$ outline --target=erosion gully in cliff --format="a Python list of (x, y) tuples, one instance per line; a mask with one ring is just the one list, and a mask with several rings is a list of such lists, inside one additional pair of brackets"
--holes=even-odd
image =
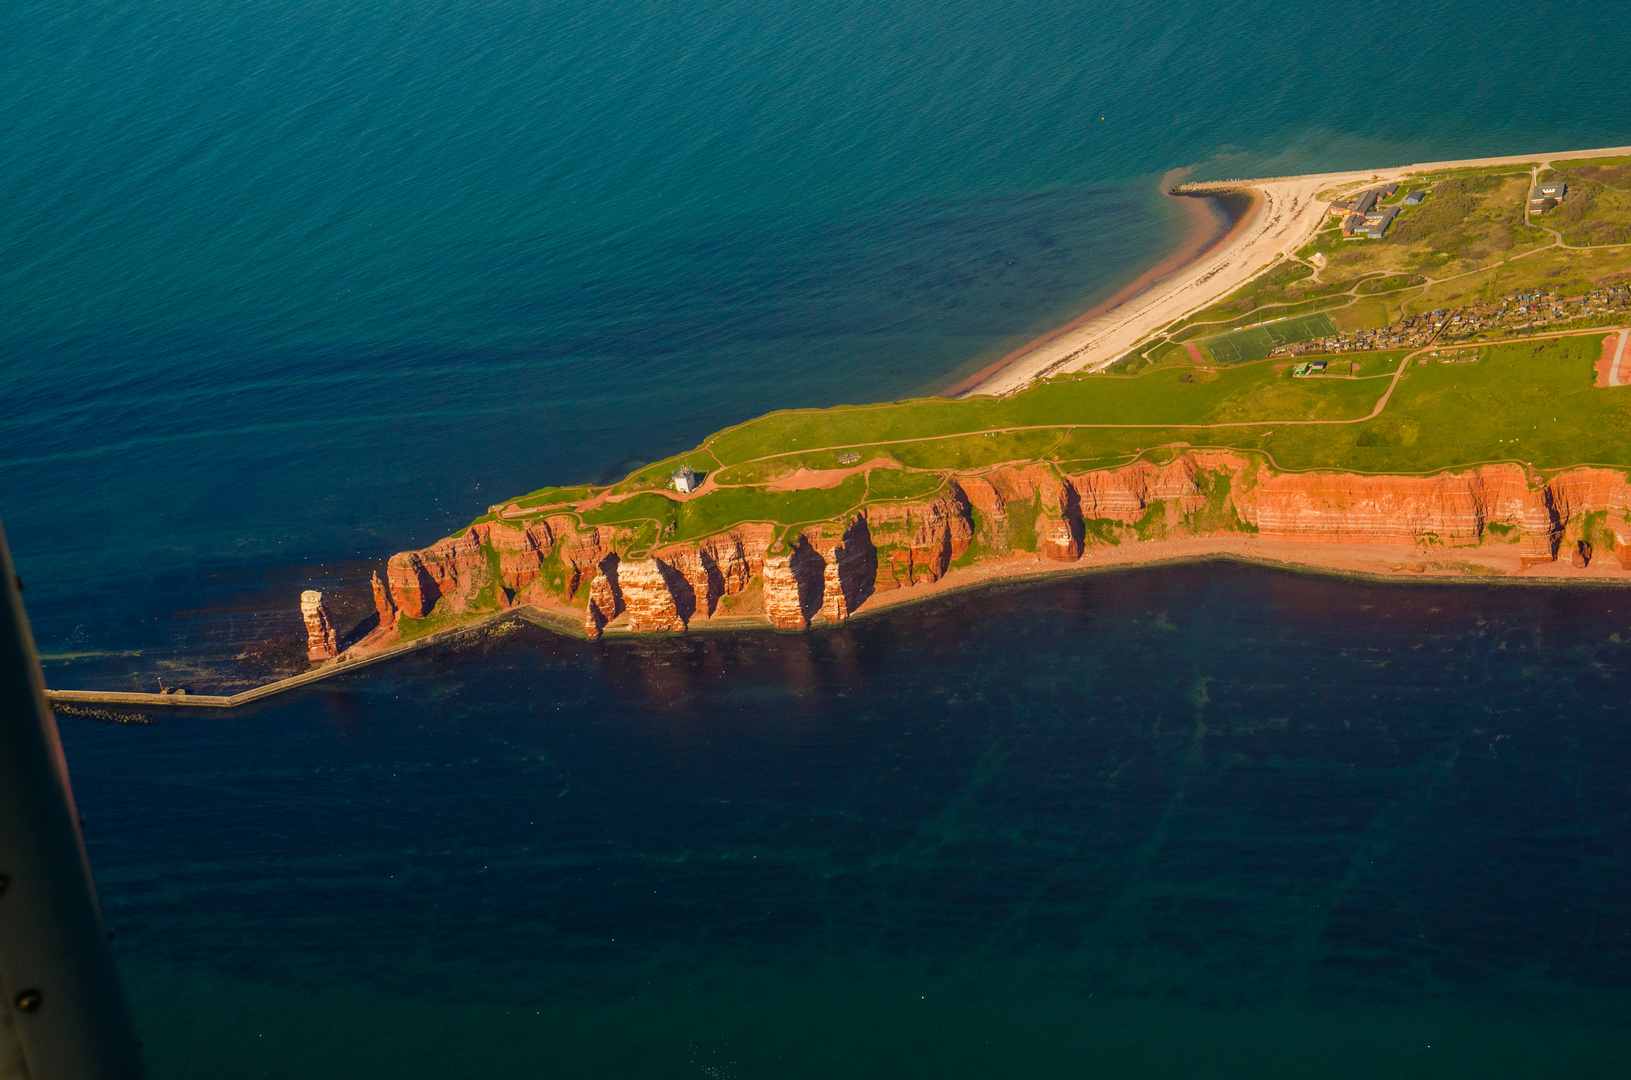
[[(829, 522), (790, 528), (771, 523), (743, 523), (686, 543), (650, 545), (649, 534), (622, 526), (586, 526), (571, 512), (556, 512), (521, 521), (486, 520), (426, 548), (397, 554), (371, 583), (381, 628), (355, 647), (361, 653), (491, 613), (526, 606), (571, 617), (584, 634), (680, 632), (706, 625), (763, 625), (791, 631), (844, 620), (873, 602), (937, 582), (955, 570), (992, 565), (1019, 572), (1075, 564), (1093, 549), (1116, 548), (1119, 555), (1178, 537), (1233, 537), (1266, 550), (1273, 544), (1411, 545), (1424, 551), (1499, 547), (1523, 569), (1555, 561), (1564, 545), (1578, 566), (1591, 550), (1612, 550), (1620, 567), (1631, 566), (1628, 483), (1621, 473), (1581, 467), (1539, 481), (1517, 465), (1493, 465), (1426, 476), (1275, 472), (1260, 456), (1195, 449), (1120, 467), (1073, 473), (1046, 462), (1013, 464), (969, 473), (944, 472), (940, 491), (924, 499), (872, 502)], [(303, 604), (315, 660), (334, 637), (325, 611)]]

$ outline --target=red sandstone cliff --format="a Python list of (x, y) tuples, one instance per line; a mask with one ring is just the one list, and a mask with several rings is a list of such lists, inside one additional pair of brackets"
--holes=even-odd
[(1316, 473), (1263, 475), (1241, 515), (1258, 526), (1263, 538), (1312, 542), (1440, 543), (1455, 546), (1481, 543), (1490, 524), (1517, 529), (1521, 557), (1526, 565), (1552, 561), (1571, 523), (1587, 513), (1603, 511), (1622, 519), (1629, 501), (1625, 475), (1605, 469), (1570, 469), (1544, 484), (1532, 486), (1523, 468), (1507, 463), (1425, 477)]
[(314, 590), (305, 590), (301, 597), (302, 616), (308, 636), (308, 660), (315, 661), (331, 659), (339, 654), (339, 637), (321, 592)]
[(638, 531), (582, 524), (565, 512), (523, 523), (485, 522), (427, 548), (394, 556), (373, 591), (382, 624), (495, 610), (517, 604), (579, 605), (590, 637), (620, 619), (630, 632), (681, 632), (739, 602), (779, 629), (803, 630), (815, 619), (842, 622), (877, 593), (938, 581), (958, 561), (1028, 557), (1070, 563), (1093, 544), (1135, 544), (1145, 539), (1242, 531), (1275, 541), (1466, 546), (1515, 539), (1524, 565), (1553, 560), (1566, 539), (1576, 551), (1586, 515), (1602, 512), (1624, 532), (1631, 492), (1624, 475), (1607, 469), (1575, 469), (1538, 483), (1516, 465), (1498, 465), (1428, 476), (1377, 476), (1335, 472), (1277, 473), (1255, 457), (1224, 451), (1181, 452), (1164, 464), (1141, 461), (1118, 468), (1069, 473), (1043, 462), (950, 475), (938, 496), (873, 504), (840, 521), (800, 528), (788, 536), (770, 524), (742, 524), (705, 539), (641, 550)]

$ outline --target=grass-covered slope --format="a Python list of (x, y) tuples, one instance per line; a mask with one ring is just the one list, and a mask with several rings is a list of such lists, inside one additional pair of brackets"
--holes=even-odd
[[(1073, 471), (1125, 462), (1158, 447), (1177, 445), (1260, 450), (1281, 470), (1331, 469), (1366, 473), (1431, 472), (1491, 461), (1517, 461), (1548, 471), (1586, 463), (1631, 466), (1631, 388), (1599, 389), (1592, 384), (1604, 337), (1590, 334), (1481, 347), (1461, 353), (1478, 359), (1450, 364), (1429, 354), (1414, 358), (1397, 378), (1403, 353), (1334, 358), (1330, 376), (1293, 378), (1286, 363), (1256, 362), (1216, 370), (1163, 368), (1134, 376), (1087, 375), (1051, 380), (1008, 398), (925, 399), (870, 406), (777, 412), (722, 431), (691, 452), (644, 468), (610, 489), (545, 489), (510, 504), (509, 519), (530, 511), (573, 514), (586, 525), (644, 526), (653, 544), (704, 537), (747, 521), (792, 526), (834, 520), (866, 504), (931, 497), (946, 473), (972, 471), (1002, 463), (1044, 461)], [(682, 462), (710, 474), (707, 490), (682, 501), (667, 488), (667, 476)], [(797, 490), (781, 490), (800, 469), (822, 473)], [(856, 470), (855, 461), (889, 466)]]
[[(1203, 309), (1170, 325), (1117, 363), (1123, 371), (1186, 361), (1191, 349), (1201, 349), (1222, 364), (1262, 356), (1280, 337), (1289, 342), (1327, 336), (1318, 323), (1300, 321), (1323, 314), (1338, 333), (1374, 331), (1439, 311), (1529, 295), (1578, 296), (1631, 279), (1631, 157), (1555, 162), (1550, 169), (1518, 164), (1414, 174), (1403, 179), (1397, 191), (1379, 205), (1399, 212), (1384, 238), (1344, 237), (1341, 214), (1328, 215), (1304, 247)], [(1569, 192), (1562, 203), (1530, 214), (1528, 197), (1534, 180), (1566, 180)], [(1368, 185), (1354, 185), (1321, 193), (1330, 200), (1347, 199)], [(1425, 197), (1417, 206), (1403, 201), (1414, 190)]]
[[(1057, 377), (1006, 398), (932, 399), (770, 414), (719, 432), (689, 453), (640, 469), (609, 489), (549, 488), (509, 504), (510, 520), (536, 512), (572, 513), (584, 524), (642, 529), (652, 544), (703, 537), (746, 521), (788, 526), (835, 519), (865, 504), (928, 497), (945, 475), (1014, 462), (1051, 462), (1072, 470), (1124, 463), (1154, 448), (1176, 444), (1262, 451), (1281, 470), (1332, 469), (1365, 472), (1428, 472), (1491, 461), (1517, 461), (1548, 471), (1584, 463), (1631, 465), (1631, 390), (1593, 388), (1593, 365), (1601, 353), (1601, 332), (1556, 336), (1556, 329), (1619, 325), (1631, 306), (1608, 286), (1631, 278), (1631, 209), (1631, 158), (1536, 165), (1506, 165), (1411, 175), (1385, 202), (1400, 214), (1383, 240), (1345, 239), (1337, 215), (1328, 216), (1305, 248), (1210, 306), (1164, 329), (1104, 374)], [(1425, 353), (1396, 379), (1407, 352), (1342, 352), (1321, 377), (1293, 378), (1285, 360), (1260, 360), (1278, 344), (1391, 325), (1410, 317), (1414, 335), (1339, 344), (1345, 351), (1428, 341), (1483, 340), (1524, 333), (1529, 339), (1479, 347), (1475, 362), (1448, 364)], [(1528, 213), (1530, 184), (1548, 177), (1567, 179), (1571, 192), (1559, 207)], [(669, 475), (682, 463), (709, 475), (703, 493), (682, 501), (667, 490)], [(1445, 307), (1473, 313), (1463, 326), (1491, 327), (1459, 335)], [(1507, 305), (1526, 315), (1500, 322), (1477, 305)], [(1578, 312), (1558, 316), (1557, 302), (1570, 297)], [(1412, 190), (1427, 196), (1419, 206), (1403, 204)], [(789, 483), (801, 469), (824, 474)], [(1325, 193), (1337, 200), (1361, 188)]]

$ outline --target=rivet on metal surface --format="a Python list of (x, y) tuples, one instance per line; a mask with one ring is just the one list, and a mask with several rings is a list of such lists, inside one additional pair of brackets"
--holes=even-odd
[(39, 1008), (43, 1000), (41, 992), (37, 990), (26, 990), (19, 994), (16, 1000), (16, 1008), (23, 1012), (32, 1012)]

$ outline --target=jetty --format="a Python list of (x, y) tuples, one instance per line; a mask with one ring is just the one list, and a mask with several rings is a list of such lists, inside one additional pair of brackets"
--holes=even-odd
[(582, 630), (558, 614), (530, 605), (489, 614), (471, 622), (360, 655), (343, 654), (308, 671), (230, 695), (194, 694), (181, 690), (160, 693), (89, 690), (46, 690), (45, 695), (52, 704), (87, 705), (109, 705), (146, 708), (197, 709), (232, 709), (258, 702), (279, 694), (357, 670), (506, 621), (518, 619), (558, 632), (582, 635)]

